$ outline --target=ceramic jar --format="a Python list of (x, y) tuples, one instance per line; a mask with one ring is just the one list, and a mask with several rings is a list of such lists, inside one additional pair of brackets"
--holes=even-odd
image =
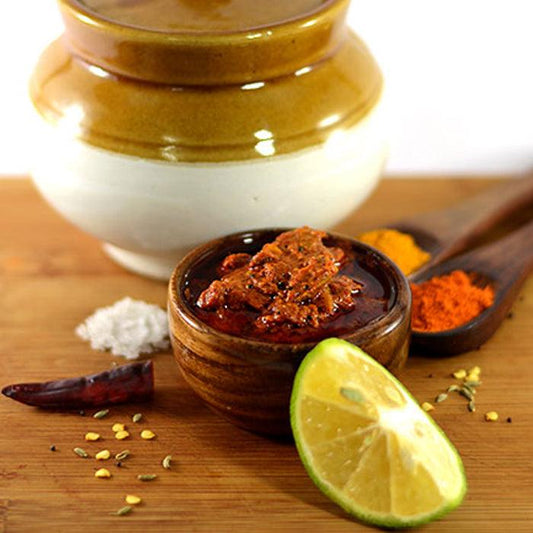
[(59, 212), (79, 227), (102, 240), (107, 253), (123, 266), (145, 275), (166, 279), (181, 256), (201, 242), (232, 232), (269, 226), (294, 227), (306, 224), (323, 230), (332, 227), (361, 203), (376, 184), (386, 156), (380, 113), (383, 77), (366, 47), (345, 25), (348, 0), (293, 0), (286, 2), (267, 0), (134, 0), (58, 0), (66, 32), (44, 51), (30, 81), (31, 97), (40, 118), (32, 176), (39, 190)]

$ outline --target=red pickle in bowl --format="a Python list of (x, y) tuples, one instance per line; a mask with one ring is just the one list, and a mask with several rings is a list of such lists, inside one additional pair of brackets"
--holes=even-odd
[(191, 275), (191, 280), (186, 289), (186, 298), (193, 312), (203, 321), (219, 331), (257, 340), (284, 343), (316, 341), (364, 326), (387, 312), (392, 304), (394, 295), (369, 257), (359, 257), (351, 247), (324, 232), (304, 227), (282, 233), (272, 242), (267, 243), (254, 254), (238, 252), (212, 261)]
[[(262, 434), (275, 435), (290, 435), (289, 404), (295, 373), (303, 357), (323, 338), (339, 337), (360, 347), (392, 372), (400, 371), (407, 358), (410, 334), (411, 299), (407, 280), (390, 260), (374, 249), (354, 239), (304, 228), (295, 231), (272, 228), (233, 234), (208, 242), (189, 253), (176, 267), (169, 283), (168, 303), (170, 336), (176, 361), (187, 383), (212, 410), (239, 427)], [(290, 304), (286, 309), (306, 310), (293, 316), (274, 311), (286, 303)], [(228, 274), (240, 280), (234, 284), (223, 281)], [(220, 287), (214, 292), (210, 287), (213, 282)], [(299, 246), (307, 247), (311, 250), (299, 250)]]

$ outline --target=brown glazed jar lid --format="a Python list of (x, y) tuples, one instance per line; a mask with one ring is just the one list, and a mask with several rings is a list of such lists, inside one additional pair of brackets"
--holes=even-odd
[(335, 52), (346, 34), (345, 16), (349, 0), (58, 0), (66, 29), (66, 41), (73, 54), (88, 62), (113, 73), (147, 81), (184, 85), (221, 85), (266, 80), (290, 74), (305, 66), (313, 64)]

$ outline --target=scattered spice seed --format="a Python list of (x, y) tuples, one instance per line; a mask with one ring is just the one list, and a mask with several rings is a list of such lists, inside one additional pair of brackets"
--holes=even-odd
[(89, 432), (85, 434), (85, 440), (88, 441), (97, 441), (101, 438), (100, 434), (93, 432)]
[(488, 421), (493, 422), (498, 420), (499, 416), (497, 412), (495, 411), (490, 411), (486, 413), (485, 414), (485, 420)]
[(465, 369), (461, 369), (456, 371), (452, 374), (455, 378), (460, 380), (465, 378), (467, 374), (467, 373)]
[(441, 403), (442, 402), (448, 398), (448, 395), (445, 393), (441, 393), (435, 398), (435, 402), (437, 403)]
[(151, 481), (157, 478), (157, 475), (155, 474), (142, 474), (137, 476), (137, 479), (143, 481)]
[(148, 440), (154, 439), (156, 436), (156, 434), (150, 430), (143, 430), (141, 433), (141, 438)]
[(471, 386), (466, 383), (464, 383), (462, 389), (465, 390), (469, 391), (472, 395), (475, 395), (477, 391), (476, 392), (476, 388)]
[(157, 435), (150, 430), (146, 429), (142, 431), (140, 435), (142, 439), (146, 440), (150, 440), (155, 438), (156, 436)]
[(124, 431), (117, 431), (115, 434), (115, 438), (118, 440), (123, 440), (129, 437), (130, 435), (131, 434), (127, 431), (123, 430)]
[(122, 423), (114, 423), (112, 427), (112, 431), (116, 433), (122, 431), (124, 431), (126, 426)]
[(454, 384), (450, 386), (449, 386), (447, 390), (448, 393), (453, 392), (458, 392), (460, 389), (460, 387)]
[(139, 497), (135, 495), (129, 495), (129, 494), (125, 496), (125, 500), (127, 504), (132, 505), (137, 505), (141, 503), (142, 501), (143, 500)]
[(88, 458), (89, 456), (89, 454), (84, 450), (81, 448), (77, 447), (73, 449), (74, 453), (75, 453), (80, 457), (84, 458)]
[(55, 445), (51, 445), (50, 447), (50, 451), (55, 452), (56, 450), (56, 449)]
[(102, 450), (95, 455), (96, 460), (107, 460), (110, 458), (111, 454), (109, 450), (105, 449), (106, 450)]
[(474, 398), (473, 392), (469, 389), (465, 387), (462, 387), (459, 391), (459, 393), (470, 401), (472, 401)]
[(137, 413), (132, 416), (132, 420), (135, 424), (136, 423), (140, 422), (143, 417), (144, 416), (140, 413)]
[(122, 467), (122, 462), (120, 461), (116, 461), (115, 464), (115, 466), (120, 467), (118, 468)]
[(172, 456), (171, 455), (167, 455), (163, 460), (162, 462), (162, 466), (166, 469), (170, 469), (171, 467)]
[(98, 478), (109, 478), (112, 476), (109, 470), (105, 468), (99, 468), (94, 474), (95, 477)]
[(431, 403), (427, 402), (423, 402), (421, 405), (422, 409), (427, 412), (431, 411), (435, 409), (433, 405)]
[(115, 455), (115, 459), (118, 461), (121, 461), (125, 459), (130, 455), (130, 451), (128, 450), (123, 450)]
[(512, 419), (511, 417), (507, 417), (506, 422), (508, 423), (512, 423)]
[(481, 385), (481, 382), (477, 380), (473, 381), (466, 381), (464, 382), (464, 386), (468, 387), (473, 388), (477, 387)]
[(126, 505), (128, 506), (124, 506), (115, 512), (109, 514), (113, 515), (118, 516), (123, 516), (128, 514), (132, 511), (132, 507), (130, 505)]
[(80, 410), (79, 413), (80, 416), (85, 416), (85, 414), (86, 414), (84, 410)]
[(105, 417), (109, 414), (109, 409), (103, 409), (105, 410), (101, 410), (93, 414), (93, 418), (97, 419), (101, 419)]
[(466, 378), (465, 376), (465, 381), (478, 381), (480, 376), (481, 370), (479, 366), (475, 366), (470, 369), (469, 369)]
[(468, 404), (468, 409), (470, 412), (474, 412), (476, 411), (476, 407), (474, 402), (472, 399)]

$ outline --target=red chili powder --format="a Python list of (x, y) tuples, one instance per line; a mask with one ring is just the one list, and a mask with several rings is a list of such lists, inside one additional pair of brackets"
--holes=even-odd
[(412, 330), (424, 332), (435, 332), (447, 330), (463, 325), (477, 316), (487, 308), (491, 306), (494, 300), (494, 289), (489, 285), (482, 287), (476, 286), (469, 275), (460, 269), (449, 274), (433, 278), (419, 284), (411, 284), (413, 300), (412, 305)]

